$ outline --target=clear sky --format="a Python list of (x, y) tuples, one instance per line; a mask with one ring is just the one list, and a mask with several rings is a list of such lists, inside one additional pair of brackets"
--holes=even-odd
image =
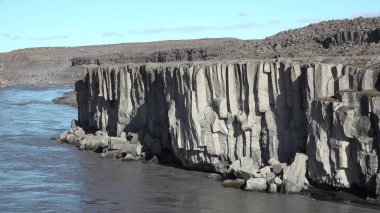
[(283, 30), (300, 27), (323, 20), (350, 18), (361, 16), (380, 16), (380, 0), (374, 0), (181, 0), (102, 0), (0, 0), (0, 53), (20, 48), (50, 46), (72, 46), (149, 41), (183, 39), (226, 37), (234, 37), (244, 39), (255, 39), (264, 38)]

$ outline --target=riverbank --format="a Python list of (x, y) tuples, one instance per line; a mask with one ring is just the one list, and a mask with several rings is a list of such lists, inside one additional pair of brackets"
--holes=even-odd
[[(78, 122), (74, 120), (71, 122), (72, 128), (59, 136), (57, 140), (63, 143), (67, 143), (76, 146), (80, 150), (85, 150), (92, 151), (99, 154), (99, 157), (106, 159), (117, 159), (120, 161), (127, 163), (139, 162), (145, 164), (163, 164), (169, 166), (173, 166), (180, 169), (187, 169), (194, 170), (194, 168), (190, 168), (182, 167), (180, 163), (173, 164), (173, 160), (158, 158), (150, 153), (140, 144), (136, 135), (124, 135), (121, 137), (111, 137), (104, 133), (99, 131), (94, 134), (86, 134), (81, 128), (77, 126)], [(314, 199), (320, 202), (325, 201), (361, 207), (376, 210), (380, 210), (380, 203), (376, 200), (363, 197), (348, 192), (323, 190), (311, 186), (298, 192), (284, 191), (285, 186), (282, 180), (276, 191), (270, 190), (270, 183), (264, 183), (265, 187), (261, 189), (257, 187), (253, 189), (247, 189), (247, 181), (249, 181), (249, 177), (246, 179), (239, 177), (233, 169), (226, 173), (212, 173), (206, 172), (208, 178), (212, 179), (220, 183), (221, 187), (230, 188), (241, 189), (245, 191), (253, 191), (272, 194), (275, 192), (280, 192), (286, 194), (290, 194), (294, 196), (302, 196), (307, 199)], [(171, 162), (172, 164), (166, 164), (165, 162)], [(273, 172), (273, 166), (269, 169)], [(286, 168), (291, 165), (285, 165)]]
[(76, 98), (76, 91), (72, 91), (64, 93), (62, 97), (59, 97), (52, 100), (55, 104), (60, 104), (67, 105), (72, 107), (77, 108), (78, 106)]
[[(1, 86), (0, 89), (11, 88), (42, 88), (40, 89), (47, 88), (74, 88), (74, 84), (48, 84), (44, 85), (34, 84), (21, 84), (17, 85), (9, 84), (10, 85), (6, 84)], [(60, 97), (56, 97), (51, 101), (56, 104), (67, 105), (76, 108), (78, 107), (76, 97), (76, 92), (77, 91), (73, 90), (72, 91), (66, 92)]]

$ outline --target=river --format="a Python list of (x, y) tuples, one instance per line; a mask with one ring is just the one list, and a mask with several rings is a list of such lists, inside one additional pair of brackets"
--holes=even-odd
[(144, 164), (140, 162), (124, 162), (117, 160), (101, 159), (98, 154), (88, 151), (80, 151), (73, 146), (59, 143), (51, 139), (69, 128), (70, 121), (77, 116), (77, 109), (67, 106), (53, 104), (51, 100), (70, 90), (70, 88), (64, 87), (35, 88), (30, 87), (13, 87), (0, 89), (0, 212), (271, 212), (306, 212), (310, 213), (317, 212), (379, 212), (378, 211), (354, 205), (322, 201), (316, 201), (310, 198), (294, 195), (272, 194), (249, 192), (222, 187), (220, 182), (207, 178), (208, 174), (204, 173), (157, 165)]

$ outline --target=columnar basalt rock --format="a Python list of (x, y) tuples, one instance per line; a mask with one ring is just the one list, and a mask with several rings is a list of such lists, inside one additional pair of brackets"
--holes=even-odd
[[(100, 130), (111, 136), (133, 133), (146, 151), (161, 158), (168, 153), (173, 153), (185, 167), (243, 174), (245, 178), (252, 178), (259, 169), (274, 161), (280, 173), (282, 168), (280, 163), (292, 163), (296, 153), (306, 153), (308, 175), (313, 183), (331, 185), (335, 187), (349, 187), (355, 184), (363, 187), (374, 186), (378, 169), (380, 97), (376, 97), (379, 93), (374, 91), (377, 73), (370, 70), (360, 70), (341, 65), (323, 64), (300, 65), (289, 61), (273, 61), (247, 60), (245, 61), (216, 61), (204, 62), (129, 64), (117, 66), (89, 66), (84, 69), (84, 78), (76, 84), (79, 109), (79, 122), (86, 132), (94, 132)], [(248, 161), (250, 165), (241, 165)]]
[(375, 42), (379, 42), (380, 38), (380, 28), (375, 28), (377, 29), (373, 29), (365, 31), (344, 31), (338, 32), (333, 36), (328, 37), (324, 40), (323, 41), (323, 45), (325, 48), (329, 48), (333, 46), (341, 46), (345, 44), (353, 44), (360, 45)]
[[(338, 188), (348, 188), (355, 185), (367, 188), (369, 192), (374, 193), (375, 176), (378, 171), (379, 163), (378, 158), (380, 133), (379, 135), (378, 117), (379, 113), (375, 110), (379, 107), (380, 93), (374, 89), (374, 79), (376, 79), (377, 74), (371, 70), (358, 70), (338, 65), (331, 67), (331, 69), (317, 69), (318, 64), (314, 73), (310, 73), (309, 79), (315, 78), (316, 86), (314, 93), (307, 95), (316, 97), (310, 104), (311, 109), (307, 115), (309, 121), (308, 130), (307, 149), (306, 153), (309, 155), (308, 166), (309, 178), (316, 183), (332, 186)], [(317, 84), (320, 75), (328, 76), (324, 81), (333, 83), (321, 84)], [(308, 93), (313, 93), (312, 89), (307, 89)]]

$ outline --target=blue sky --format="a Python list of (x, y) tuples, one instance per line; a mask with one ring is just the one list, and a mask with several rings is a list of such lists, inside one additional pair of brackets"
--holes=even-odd
[(111, 0), (105, 1), (85, 0), (0, 0), (0, 53), (20, 48), (50, 46), (74, 46), (134, 42), (181, 39), (232, 37), (244, 39), (260, 39), (286, 29), (301, 27), (322, 20), (351, 18), (359, 16), (380, 16), (380, 7), (379, 0), (262, 0), (194, 0), (190, 1), (160, 0), (151, 1), (145, 0)]

